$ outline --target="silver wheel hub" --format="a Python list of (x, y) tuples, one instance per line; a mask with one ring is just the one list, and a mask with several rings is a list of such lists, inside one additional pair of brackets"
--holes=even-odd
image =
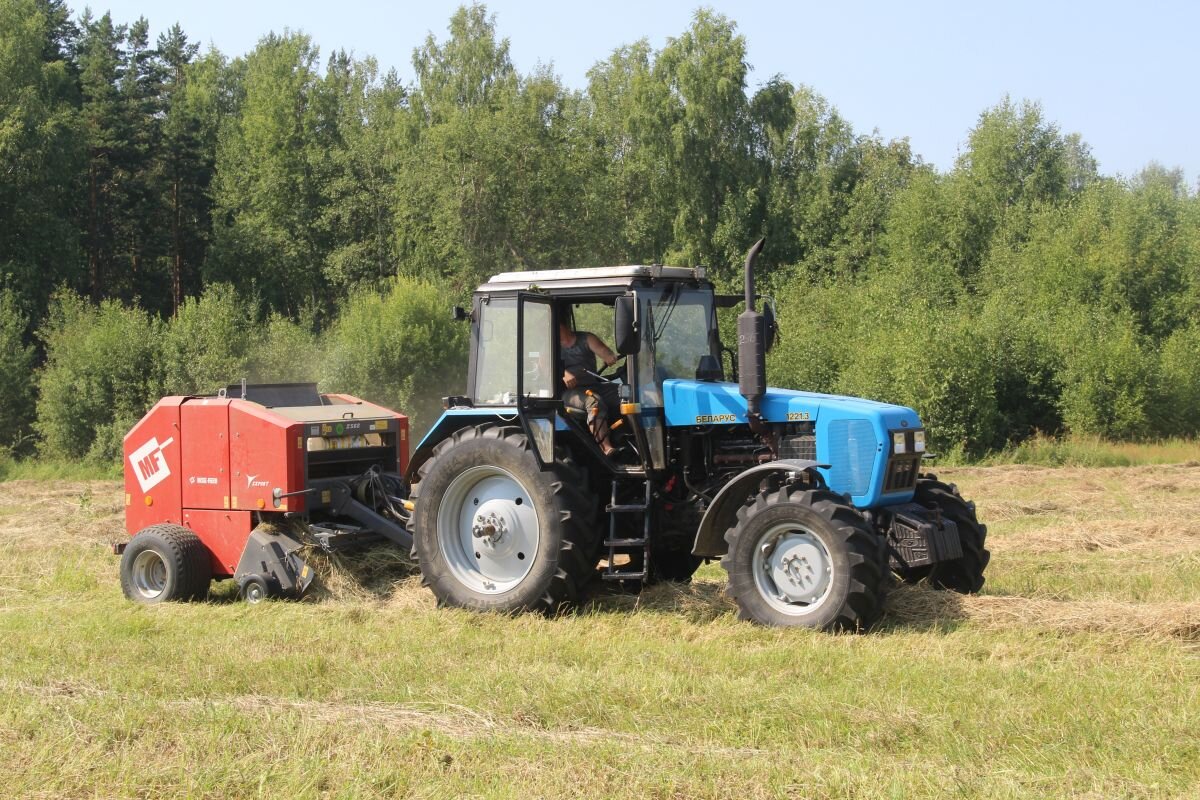
[(769, 604), (788, 615), (800, 616), (814, 613), (828, 599), (834, 576), (832, 560), (826, 547), (816, 534), (802, 526), (789, 523), (773, 526), (760, 539), (755, 552), (753, 571), (756, 587)]
[(503, 503), (492, 501), (487, 504), (488, 508), (482, 509), (474, 518), (472, 528), (472, 535), (478, 539), (484, 546), (495, 548), (501, 543), (508, 531), (508, 521), (503, 515)]
[(493, 466), (478, 466), (466, 470), (455, 478), (447, 488), (437, 512), (437, 534), (442, 554), (455, 577), (471, 590), (484, 594), (498, 594), (516, 587), (528, 575), (536, 556), (540, 537), (540, 527), (535, 508), (525, 487), (509, 471)]
[(140, 596), (148, 600), (152, 600), (158, 597), (165, 591), (167, 580), (167, 568), (165, 562), (159, 553), (153, 550), (147, 549), (137, 555), (132, 566), (132, 580), (135, 589)]

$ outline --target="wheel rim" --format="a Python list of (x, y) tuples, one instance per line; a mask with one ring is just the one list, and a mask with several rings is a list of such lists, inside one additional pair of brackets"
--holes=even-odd
[(148, 548), (137, 555), (132, 566), (132, 581), (135, 589), (142, 598), (149, 600), (156, 599), (164, 593), (167, 581), (167, 568), (164, 560), (158, 552)]
[(247, 602), (251, 604), (256, 604), (262, 601), (265, 597), (265, 593), (262, 586), (256, 582), (249, 582), (244, 591)]
[(437, 531), (440, 550), (455, 577), (472, 590), (484, 594), (501, 594), (519, 585), (532, 569), (540, 540), (540, 529), (536, 511), (524, 486), (509, 471), (493, 466), (471, 467), (456, 477), (447, 488), (438, 511)]
[(755, 545), (752, 569), (756, 588), (769, 605), (784, 614), (800, 617), (814, 614), (829, 600), (836, 575), (829, 550), (819, 536), (810, 529), (794, 523), (782, 523), (769, 528)]

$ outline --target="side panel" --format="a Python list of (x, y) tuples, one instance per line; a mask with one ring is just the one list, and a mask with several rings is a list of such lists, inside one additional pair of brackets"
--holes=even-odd
[(273, 491), (278, 488), (284, 494), (304, 490), (304, 447), (303, 424), (276, 415), (256, 404), (237, 400), (231, 402), (229, 419), (231, 492), (230, 508), (245, 510), (267, 510), (296, 511), (303, 509), (302, 496), (287, 497), (280, 506), (274, 506)]
[(167, 522), (179, 524), (181, 520), (181, 449), (180, 408), (185, 400), (182, 396), (162, 398), (126, 435), (124, 441), (124, 470), (126, 521), (126, 530), (131, 536), (151, 524)]
[(231, 577), (241, 556), (253, 526), (252, 513), (247, 511), (205, 510), (188, 510), (183, 513), (182, 524), (195, 532), (210, 552), (214, 577)]
[(181, 429), (183, 433), (181, 445), (182, 470), (181, 481), (184, 507), (190, 509), (225, 509), (230, 507), (229, 438), (229, 410), (230, 400), (221, 398), (199, 398), (190, 400), (181, 407)]

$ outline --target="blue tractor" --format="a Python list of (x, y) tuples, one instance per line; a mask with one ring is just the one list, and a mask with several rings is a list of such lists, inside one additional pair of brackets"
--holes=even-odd
[[(718, 310), (743, 303), (743, 297), (718, 294), (702, 268), (641, 266), (504, 273), (478, 288), (470, 310), (455, 309), (472, 327), (467, 395), (445, 398), (445, 411), (414, 451), (408, 478), (412, 487), (414, 547), (424, 581), (443, 605), (483, 610), (553, 612), (578, 600), (592, 581), (602, 579), (635, 589), (657, 580), (687, 581), (704, 561), (719, 559), (742, 618), (770, 625), (861, 631), (879, 619), (886, 590), (897, 579), (965, 593), (979, 591), (989, 556), (974, 507), (951, 486), (921, 471), (926, 435), (914, 410), (879, 402), (765, 386), (765, 355), (775, 340), (774, 306), (755, 294), (753, 269), (762, 241), (747, 253), (744, 308), (737, 321), (737, 353), (725, 347), (718, 328)], [(589, 411), (566, 403), (559, 323), (569, 330), (611, 331), (612, 355), (624, 362), (612, 373), (594, 371), (595, 387), (606, 391), (612, 449), (598, 442)]]

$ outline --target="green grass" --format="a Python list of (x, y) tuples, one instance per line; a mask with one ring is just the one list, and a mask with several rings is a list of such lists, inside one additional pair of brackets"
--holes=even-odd
[(942, 461), (955, 466), (976, 465), (989, 466), (1023, 464), (1049, 466), (1115, 467), (1200, 462), (1200, 440), (1179, 438), (1146, 442), (1115, 442), (1096, 437), (1080, 436), (1056, 437), (1036, 436), (1019, 444), (977, 459), (965, 459), (960, 456), (952, 456)]
[[(948, 471), (989, 520), (994, 554), (986, 596), (964, 604), (962, 613), (923, 618), (901, 607), (873, 634), (837, 636), (760, 628), (736, 621), (711, 564), (691, 589), (656, 588), (645, 598), (608, 597), (563, 618), (481, 616), (436, 608), (414, 578), (402, 578), (367, 598), (241, 605), (224, 592), (208, 603), (141, 608), (122, 599), (107, 542), (121, 537), (121, 498), (116, 483), (19, 482), (0, 484), (0, 741), (4, 795), (26, 797), (565, 797), (738, 798), (811, 797), (1193, 797), (1200, 793), (1200, 619), (1200, 582), (1195, 566), (1200, 509), (1200, 468), (1148, 467), (1125, 471), (1017, 467)], [(1068, 599), (1073, 613), (1087, 615), (1091, 603), (1116, 603), (1144, 614), (1189, 612), (1197, 626), (1131, 633), (1101, 605), (1087, 627), (1053, 617), (1058, 607), (1046, 597)], [(1111, 548), (1088, 549), (1089, 538), (1122, 527), (1140, 532), (1135, 570)], [(998, 606), (1019, 611), (1011, 620), (986, 615)], [(1180, 535), (1155, 534), (1159, 521)]]
[(30, 458), (14, 458), (0, 451), (0, 482), (15, 480), (70, 480), (74, 481), (87, 480), (119, 479), (122, 473), (120, 464), (103, 464), (85, 460), (72, 462), (52, 461)]

